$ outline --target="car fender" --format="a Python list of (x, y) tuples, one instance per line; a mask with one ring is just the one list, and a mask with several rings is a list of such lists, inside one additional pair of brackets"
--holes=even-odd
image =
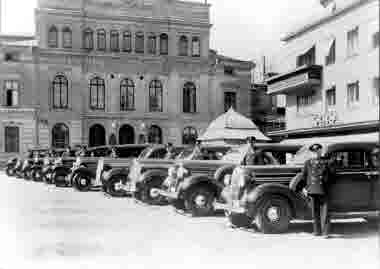
[(58, 166), (60, 167), (55, 167), (52, 171), (52, 173), (57, 173), (62, 172), (66, 174), (70, 174), (71, 171), (70, 168), (69, 168), (62, 166)]
[(73, 171), (72, 172), (73, 176), (75, 174), (81, 174), (86, 175), (92, 178), (95, 177), (95, 171), (93, 171), (86, 167), (80, 167), (78, 168)]
[(285, 197), (289, 202), (290, 206), (292, 209), (292, 214), (293, 218), (298, 218), (302, 219), (309, 218), (310, 212), (310, 208), (306, 198), (302, 195), (291, 190), (288, 186), (275, 183), (266, 183), (258, 186), (248, 193), (246, 194), (247, 212), (250, 217), (255, 217), (257, 212), (258, 207), (265, 195), (277, 195)]
[(121, 176), (119, 175), (125, 176), (127, 177), (129, 173), (129, 168), (116, 168), (106, 171), (106, 174), (101, 178), (105, 181), (106, 181), (110, 180), (112, 177), (117, 176)]
[(202, 184), (210, 186), (216, 193), (218, 197), (223, 188), (223, 184), (222, 182), (218, 182), (213, 178), (210, 177), (206, 175), (195, 175), (185, 178), (184, 180), (181, 184), (179, 189), (179, 193), (182, 197), (186, 196), (187, 191), (194, 187), (195, 186)]
[(233, 171), (236, 167), (236, 165), (226, 165), (217, 169), (214, 175), (214, 179), (218, 182), (223, 182), (224, 178), (226, 174), (232, 174)]
[(164, 181), (167, 176), (168, 176), (168, 171), (163, 169), (153, 169), (155, 170), (151, 170), (147, 171), (140, 176), (138, 180), (139, 184), (145, 184), (157, 177), (163, 178)]

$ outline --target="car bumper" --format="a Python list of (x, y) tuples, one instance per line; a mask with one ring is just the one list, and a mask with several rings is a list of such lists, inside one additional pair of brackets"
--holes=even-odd
[(174, 191), (168, 191), (160, 189), (153, 188), (152, 191), (153, 192), (157, 193), (158, 195), (172, 199), (178, 199), (179, 197), (179, 193)]
[(246, 209), (243, 207), (239, 205), (238, 201), (235, 203), (231, 203), (225, 204), (227, 203), (214, 202), (214, 204), (213, 205), (215, 210), (224, 210), (228, 211), (232, 213), (242, 214), (246, 213)]

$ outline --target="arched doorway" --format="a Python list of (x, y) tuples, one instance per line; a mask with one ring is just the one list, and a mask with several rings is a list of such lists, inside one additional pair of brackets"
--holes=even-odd
[(69, 129), (65, 124), (61, 123), (56, 123), (52, 129), (52, 147), (55, 148), (65, 148), (69, 146)]
[(124, 125), (119, 128), (119, 144), (123, 145), (124, 144), (134, 144), (135, 142), (135, 137), (134, 128), (131, 126), (127, 124)]
[(89, 145), (90, 147), (101, 146), (106, 144), (106, 139), (105, 130), (103, 126), (99, 124), (95, 124), (91, 126), (89, 130)]
[(160, 127), (156, 125), (152, 125), (149, 129), (148, 136), (148, 142), (151, 143), (158, 144), (162, 144), (162, 132)]

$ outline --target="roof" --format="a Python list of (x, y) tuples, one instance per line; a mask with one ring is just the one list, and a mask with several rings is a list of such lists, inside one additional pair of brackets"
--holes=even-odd
[(286, 42), (292, 39), (297, 37), (302, 34), (314, 29), (319, 26), (345, 14), (350, 11), (361, 6), (370, 2), (374, 2), (376, 0), (335, 0), (336, 4), (336, 8), (334, 12), (330, 9), (321, 7), (320, 11), (316, 11), (312, 16), (307, 19), (307, 22), (303, 22), (295, 26), (290, 32), (286, 33), (284, 37), (280, 39)]
[(231, 107), (227, 112), (221, 115), (212, 122), (210, 124), (205, 132), (198, 140), (204, 141), (211, 140), (216, 140), (235, 139), (244, 140), (248, 137), (255, 136), (257, 140), (271, 140), (266, 137), (250, 119), (242, 115), (237, 112)]

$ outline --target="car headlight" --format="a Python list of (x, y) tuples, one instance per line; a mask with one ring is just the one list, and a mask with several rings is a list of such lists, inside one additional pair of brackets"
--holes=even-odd
[(169, 168), (168, 171), (168, 176), (172, 178), (176, 178), (177, 176), (177, 170), (175, 166), (173, 166)]
[(59, 165), (62, 164), (62, 158), (57, 158), (54, 163), (55, 165)]
[(177, 171), (177, 177), (179, 178), (183, 178), (189, 174), (189, 171), (182, 165), (184, 164), (180, 164), (180, 165)]
[(231, 181), (231, 175), (230, 174), (226, 174), (224, 177), (223, 182), (225, 186), (226, 186), (230, 185)]

